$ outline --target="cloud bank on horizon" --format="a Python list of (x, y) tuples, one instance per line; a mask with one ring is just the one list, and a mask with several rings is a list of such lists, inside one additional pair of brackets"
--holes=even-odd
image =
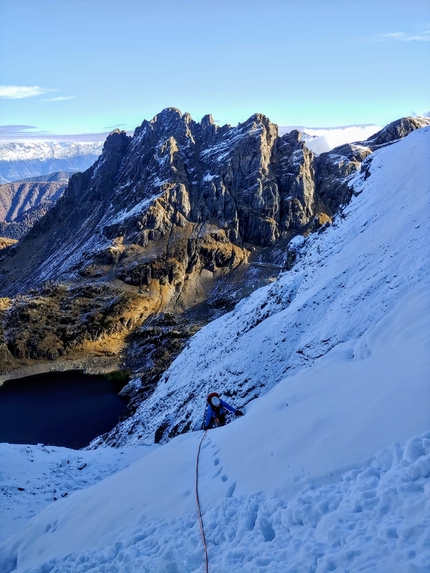
[[(303, 131), (307, 147), (317, 154), (327, 152), (334, 148), (346, 143), (350, 143), (364, 141), (383, 128), (385, 126), (368, 125), (370, 126), (349, 126), (342, 128), (335, 128), (319, 129), (305, 128)], [(306, 136), (310, 136), (307, 140)]]

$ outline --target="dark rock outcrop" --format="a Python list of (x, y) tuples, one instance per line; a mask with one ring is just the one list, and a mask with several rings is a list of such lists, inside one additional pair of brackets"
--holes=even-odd
[(371, 149), (363, 144), (345, 144), (335, 148), (332, 151), (319, 155), (316, 160), (316, 186), (318, 195), (329, 210), (330, 215), (334, 214), (337, 210), (339, 206), (348, 202), (351, 196), (349, 185), (350, 176), (355, 174), (357, 170), (359, 170), (364, 159), (372, 153)]
[(405, 137), (415, 130), (430, 125), (430, 118), (421, 116), (419, 117), (414, 117), (409, 116), (393, 121), (363, 143), (373, 151), (382, 146), (393, 143)]

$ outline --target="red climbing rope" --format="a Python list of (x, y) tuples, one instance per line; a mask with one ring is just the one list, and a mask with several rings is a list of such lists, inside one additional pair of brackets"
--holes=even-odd
[(198, 488), (198, 472), (200, 452), (203, 441), (207, 433), (207, 429), (203, 435), (198, 448), (196, 463), (196, 472), (195, 489), (197, 509), (204, 550), (205, 556), (205, 572), (207, 573), (209, 572), (208, 557), (207, 547), (202, 517), (199, 497)]

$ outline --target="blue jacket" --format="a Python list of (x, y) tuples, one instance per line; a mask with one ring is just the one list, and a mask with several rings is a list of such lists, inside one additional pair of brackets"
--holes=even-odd
[(226, 409), (234, 414), (236, 414), (237, 409), (233, 407), (221, 399), (220, 398), (221, 405), (220, 409), (216, 412), (209, 403), (208, 406), (205, 421), (205, 428), (209, 428), (212, 419), (214, 419), (221, 415), (225, 414)]

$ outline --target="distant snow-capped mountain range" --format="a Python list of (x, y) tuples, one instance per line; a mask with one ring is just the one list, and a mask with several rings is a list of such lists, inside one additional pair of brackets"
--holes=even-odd
[(0, 142), (0, 184), (61, 171), (83, 171), (92, 165), (102, 152), (104, 142), (100, 141), (87, 142), (55, 141), (25, 141), (21, 142)]

